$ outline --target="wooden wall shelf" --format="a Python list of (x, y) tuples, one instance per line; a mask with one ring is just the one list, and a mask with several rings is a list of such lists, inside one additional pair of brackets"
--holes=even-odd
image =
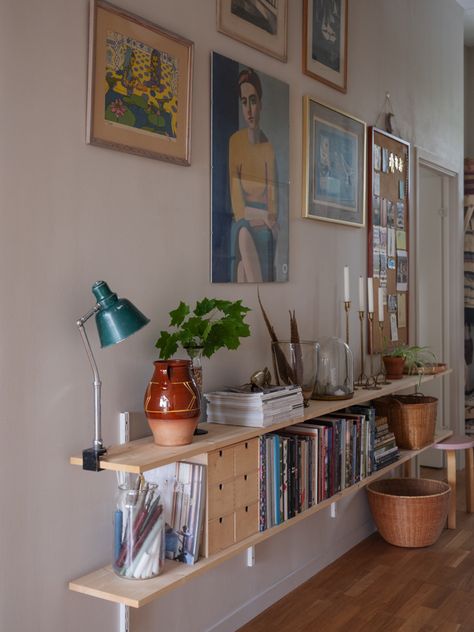
[[(173, 462), (187, 460), (194, 456), (212, 451), (299, 423), (305, 420), (335, 412), (345, 407), (364, 403), (373, 399), (411, 388), (416, 387), (420, 381), (420, 376), (407, 376), (399, 380), (394, 380), (391, 384), (384, 386), (379, 390), (357, 390), (351, 400), (325, 401), (311, 401), (308, 407), (304, 409), (304, 417), (288, 421), (281, 422), (265, 427), (251, 427), (210, 424), (203, 424), (209, 434), (196, 436), (191, 444), (179, 447), (161, 447), (154, 444), (152, 437), (148, 437), (120, 445), (110, 447), (105, 457), (100, 460), (100, 466), (105, 470), (119, 471), (139, 474)], [(452, 369), (448, 369), (440, 373), (421, 377), (421, 384), (451, 373)], [(74, 456), (70, 458), (70, 464), (82, 466), (82, 456)]]
[[(167, 560), (163, 573), (154, 579), (132, 581), (117, 577), (109, 565), (70, 582), (70, 590), (109, 601), (138, 608), (242, 551), (259, 543), (340, 500), (355, 493), (370, 483), (403, 464), (407, 464), (418, 455), (429, 448), (432, 444), (420, 450), (401, 450), (399, 460), (279, 525), (252, 535), (216, 553), (201, 559), (194, 566)], [(156, 446), (150, 437), (110, 448), (105, 458), (100, 461), (104, 469), (134, 473), (138, 474), (173, 462), (187, 459), (233, 445), (300, 422), (302, 418), (288, 422), (281, 422), (266, 428), (205, 424), (210, 434), (196, 437), (189, 446), (169, 448)], [(375, 391), (368, 390), (357, 391), (351, 401), (311, 402), (304, 412), (304, 419), (325, 415), (350, 405), (361, 404), (373, 399), (418, 386), (420, 376), (407, 376)], [(450, 373), (449, 369), (441, 373), (421, 377), (422, 384)], [(452, 434), (451, 430), (444, 429), (436, 435), (434, 443), (440, 442)], [(82, 465), (82, 457), (71, 457), (71, 464)]]
[[(401, 450), (399, 460), (376, 472), (370, 476), (338, 493), (279, 525), (258, 533), (207, 558), (203, 558), (193, 565), (188, 565), (177, 562), (167, 561), (163, 573), (156, 578), (141, 581), (119, 578), (113, 571), (111, 565), (105, 567), (70, 582), (69, 586), (70, 590), (109, 601), (126, 605), (135, 608), (139, 608), (154, 600), (166, 592), (175, 588), (226, 560), (249, 547), (254, 546), (291, 526), (324, 509), (336, 502), (355, 493), (377, 479), (399, 466), (410, 461), (421, 453), (430, 448), (433, 444), (418, 450)], [(452, 430), (443, 430), (436, 435), (434, 443), (439, 442), (452, 435)]]

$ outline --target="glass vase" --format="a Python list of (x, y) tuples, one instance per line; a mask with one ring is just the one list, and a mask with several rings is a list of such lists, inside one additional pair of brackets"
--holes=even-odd
[(309, 405), (309, 400), (313, 391), (317, 373), (318, 355), (319, 346), (317, 342), (313, 341), (302, 341), (298, 343), (294, 343), (286, 341), (279, 341), (277, 342), (272, 342), (272, 354), (276, 381), (278, 385), (286, 385), (295, 384), (301, 387), (305, 406)]
[(162, 506), (156, 485), (147, 484), (143, 488), (137, 489), (122, 484), (118, 488), (114, 518), (114, 556), (113, 569), (115, 573), (121, 577), (129, 579), (148, 579), (157, 576), (163, 569), (165, 550), (165, 526)]

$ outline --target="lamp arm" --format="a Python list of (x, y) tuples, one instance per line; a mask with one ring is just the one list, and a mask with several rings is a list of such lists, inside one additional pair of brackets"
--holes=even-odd
[(78, 320), (76, 324), (78, 328), (93, 372), (94, 382), (94, 417), (95, 421), (94, 430), (94, 437), (93, 446), (95, 451), (104, 450), (104, 446), (101, 434), (101, 382), (98, 369), (92, 350), (84, 325), (86, 321), (100, 309), (98, 305), (95, 305), (88, 313)]

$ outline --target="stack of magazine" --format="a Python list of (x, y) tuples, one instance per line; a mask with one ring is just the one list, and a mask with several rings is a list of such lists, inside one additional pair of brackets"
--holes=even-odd
[(207, 401), (207, 422), (214, 423), (248, 426), (265, 427), (281, 421), (298, 419), (303, 417), (303, 397), (301, 387), (294, 385), (287, 386), (275, 386), (256, 392), (250, 392), (249, 390), (236, 388), (204, 394)]

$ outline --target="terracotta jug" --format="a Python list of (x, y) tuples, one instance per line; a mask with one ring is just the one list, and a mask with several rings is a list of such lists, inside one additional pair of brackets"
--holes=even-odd
[(194, 431), (198, 423), (200, 412), (200, 399), (199, 392), (193, 377), (191, 368), (192, 364), (190, 360), (163, 360), (154, 362), (154, 373), (148, 385), (145, 395), (145, 412), (156, 444), (164, 446), (177, 446), (191, 443)]

